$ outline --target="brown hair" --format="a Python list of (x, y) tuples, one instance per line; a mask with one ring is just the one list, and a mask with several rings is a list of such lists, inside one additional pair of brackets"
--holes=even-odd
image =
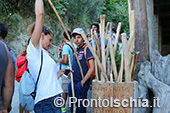
[(27, 54), (27, 46), (29, 45), (30, 39), (30, 37), (23, 47), (21, 51), (21, 56), (26, 56)]
[[(30, 25), (29, 26), (27, 30), (28, 36), (29, 34), (30, 38), (35, 28), (35, 22)], [(43, 34), (47, 35), (50, 34), (48, 35), (52, 34), (51, 30), (49, 29), (45, 26), (43, 26), (42, 33), (45, 33)]]
[(23, 47), (21, 51), (21, 56), (26, 56), (27, 52), (26, 52), (28, 44), (27, 42)]
[(35, 22), (30, 25), (29, 26), (27, 30), (28, 35), (31, 36), (34, 30), (35, 26)]

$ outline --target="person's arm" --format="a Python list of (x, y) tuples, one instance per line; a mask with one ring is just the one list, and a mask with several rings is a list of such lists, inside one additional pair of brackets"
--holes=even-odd
[(94, 59), (90, 59), (88, 60), (90, 68), (89, 69), (86, 74), (84, 78), (85, 81), (81, 80), (81, 83), (82, 87), (83, 87), (87, 80), (90, 79), (90, 78), (95, 70), (95, 64), (94, 66), (95, 62), (94, 64)]
[(16, 68), (13, 68), (13, 75), (15, 78), (15, 72)]
[(58, 62), (62, 64), (68, 64), (69, 60), (68, 58), (68, 54), (63, 55), (64, 58), (62, 59), (63, 58), (59, 58)]
[[(57, 73), (57, 77), (58, 79), (62, 76), (60, 75), (63, 75), (66, 70), (70, 70), (70, 68), (66, 68), (59, 70)], [(71, 70), (72, 73), (75, 71)], [(68, 77), (70, 74), (69, 72)]]
[(8, 56), (9, 58), (8, 63), (4, 77), (3, 82), (4, 80), (4, 83), (2, 87), (2, 107), (1, 105), (2, 109), (3, 110), (7, 110), (10, 106), (11, 103), (14, 90), (14, 83), (13, 68), (13, 64), (11, 56), (7, 50)]
[(35, 12), (36, 18), (35, 27), (33, 33), (31, 37), (31, 41), (35, 48), (38, 49), (39, 49), (39, 43), (40, 39), (43, 26), (44, 14), (44, 5), (42, 0), (36, 0), (35, 3)]

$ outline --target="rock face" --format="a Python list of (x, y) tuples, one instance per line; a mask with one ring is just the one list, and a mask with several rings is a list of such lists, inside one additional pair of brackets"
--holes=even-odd
[[(160, 100), (158, 104), (160, 107), (154, 107), (140, 108), (138, 109), (138, 113), (170, 113), (170, 75), (170, 55), (163, 57), (156, 51), (154, 51), (152, 55), (152, 59), (151, 62), (147, 61), (146, 61), (141, 65), (140, 70), (138, 74), (139, 81), (139, 85), (138, 92), (139, 90), (138, 96), (142, 98), (142, 99), (146, 99), (150, 100), (149, 102), (149, 106), (154, 106), (153, 100), (154, 96), (156, 99), (158, 96)], [(150, 89), (153, 94), (154, 95), (150, 95), (149, 91)]]
[[(14, 39), (14, 40), (9, 43), (9, 47), (11, 48), (17, 58), (19, 56), (22, 49), (25, 44), (29, 38), (29, 36), (25, 34), (22, 34), (21, 32), (21, 34)], [(52, 45), (54, 46), (50, 47), (48, 51), (51, 57), (57, 62), (58, 62), (59, 54), (59, 46)]]

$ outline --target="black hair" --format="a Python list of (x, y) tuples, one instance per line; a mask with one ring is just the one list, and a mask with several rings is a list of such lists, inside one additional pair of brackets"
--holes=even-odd
[(7, 35), (8, 33), (7, 27), (4, 23), (0, 22), (0, 35), (4, 40)]
[(27, 41), (27, 44), (29, 44), (31, 38), (30, 37)]
[(97, 31), (99, 34), (99, 24), (97, 23), (92, 23), (91, 25), (91, 29), (93, 25), (97, 27), (98, 31)]
[(43, 26), (42, 33), (46, 34), (44, 35), (49, 35), (47, 34), (51, 35), (52, 33), (50, 29), (49, 29), (45, 26)]
[[(68, 41), (69, 39), (67, 35), (65, 31), (63, 34), (64, 38), (66, 38)], [(67, 30), (70, 37), (71, 39), (72, 37), (71, 36), (71, 32), (68, 30)]]
[(74, 33), (72, 35), (74, 38), (76, 35), (80, 35), (82, 34)]
[(112, 25), (112, 32), (113, 30), (116, 34), (117, 31), (115, 30), (117, 30), (117, 26), (116, 25)]
[(91, 37), (91, 35), (89, 34), (87, 34), (87, 37)]

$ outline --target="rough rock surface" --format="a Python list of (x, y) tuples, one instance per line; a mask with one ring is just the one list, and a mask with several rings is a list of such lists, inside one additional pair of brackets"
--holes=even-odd
[[(150, 103), (149, 107), (141, 108), (138, 109), (138, 113), (170, 113), (170, 102), (169, 104), (170, 96), (170, 55), (163, 57), (156, 51), (154, 51), (152, 55), (152, 58), (151, 62), (147, 61), (146, 61), (141, 65), (140, 70), (138, 74), (139, 82), (138, 96), (142, 98), (142, 99), (146, 99), (150, 100), (149, 103)], [(159, 97), (160, 101), (159, 102), (159, 106), (161, 107), (150, 107), (151, 106), (153, 106), (153, 100), (154, 96), (155, 98)], [(152, 96), (150, 95), (149, 90), (151, 90), (153, 94)]]

